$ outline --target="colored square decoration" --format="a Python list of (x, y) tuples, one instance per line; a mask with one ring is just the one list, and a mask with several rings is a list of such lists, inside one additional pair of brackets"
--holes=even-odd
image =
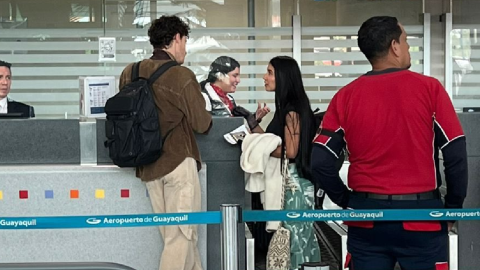
[(102, 189), (97, 189), (95, 192), (95, 197), (98, 199), (104, 199), (105, 197), (105, 191)]
[(52, 199), (54, 198), (54, 194), (53, 190), (45, 190), (45, 198), (48, 199)]
[(78, 199), (79, 197), (79, 190), (70, 190), (70, 198), (73, 199)]
[(4, 192), (0, 191), (0, 200), (3, 200), (3, 193)]
[(121, 189), (121, 198), (129, 198), (129, 189)]
[(19, 198), (22, 199), (28, 199), (28, 191), (26, 190), (20, 190), (19, 193)]

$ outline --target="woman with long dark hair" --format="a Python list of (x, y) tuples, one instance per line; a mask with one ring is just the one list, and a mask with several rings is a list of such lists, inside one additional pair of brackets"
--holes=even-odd
[[(270, 60), (266, 73), (263, 77), (266, 91), (275, 91), (275, 114), (265, 132), (274, 134), (282, 138), (282, 144), (270, 155), (281, 159), (282, 164), (288, 164), (289, 180), (285, 187), (284, 210), (314, 210), (314, 186), (310, 181), (311, 177), (310, 170), (310, 158), (312, 143), (316, 131), (314, 115), (312, 111), (309, 99), (305, 91), (299, 66), (293, 58), (286, 56), (279, 56)], [(298, 269), (303, 262), (320, 262), (320, 253), (318, 243), (313, 230), (313, 222), (290, 222), (283, 222), (283, 226), (290, 231), (290, 241), (291, 269)], [(258, 127), (255, 132), (263, 132)], [(285, 157), (289, 162), (284, 162)]]
[(265, 132), (272, 133), (282, 138), (282, 146), (277, 149), (272, 155), (283, 159), (286, 150), (286, 157), (295, 163), (301, 176), (310, 180), (310, 156), (313, 138), (316, 131), (314, 116), (311, 108), (309, 99), (305, 91), (299, 67), (297, 63), (293, 58), (286, 56), (279, 56), (271, 59), (267, 68), (267, 72), (263, 77), (266, 91), (275, 91), (275, 113), (271, 122)]

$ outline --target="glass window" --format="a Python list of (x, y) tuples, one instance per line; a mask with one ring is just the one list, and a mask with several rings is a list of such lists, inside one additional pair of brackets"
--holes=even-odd
[[(175, 14), (187, 21), (192, 29), (187, 48), (188, 52), (185, 65), (196, 73), (198, 80), (205, 79), (209, 64), (218, 56), (228, 55), (237, 59), (241, 65), (241, 82), (234, 96), (238, 103), (254, 110), (256, 101), (266, 102), (273, 108), (273, 93), (264, 92), (262, 76), (265, 72), (268, 61), (276, 55), (293, 55), (293, 37), (292, 18), (299, 10), (302, 17), (302, 72), (314, 107), (325, 107), (336, 91), (368, 68), (368, 63), (356, 46), (356, 33), (361, 22), (370, 16), (384, 14), (396, 16), (407, 26), (412, 49), (413, 69), (422, 71), (422, 34), (420, 21), (421, 0), (398, 1), (386, 0), (327, 0), (323, 1), (303, 0), (274, 0), (254, 1), (255, 14), (249, 17), (248, 0), (153, 1), (149, 0), (17, 0), (13, 1), (0, 1), (1, 42), (0, 59), (13, 63), (14, 78), (10, 97), (34, 106), (39, 118), (79, 117), (79, 98), (78, 89), (80, 76), (119, 76), (124, 67), (131, 62), (150, 57), (152, 49), (147, 36), (147, 31), (152, 21), (164, 14)], [(117, 45), (116, 63), (98, 63), (98, 37), (116, 37)], [(249, 28), (250, 23), (254, 22), (255, 28)]]
[(476, 0), (456, 0), (452, 2), (452, 6), (453, 24), (480, 24), (480, 1)]
[(452, 32), (450, 33), (451, 43), (451, 53), (452, 57), (451, 61), (452, 69), (452, 97), (455, 108), (474, 107), (480, 107), (480, 42), (479, 38), (480, 26), (480, 1), (464, 0), (457, 0), (453, 2), (452, 12), (453, 22)]
[(299, 1), (300, 7), (300, 13), (302, 16), (302, 26), (359, 26), (367, 19), (373, 16), (377, 16), (381, 15), (398, 17), (397, 18), (403, 25), (419, 25), (424, 22), (419, 20), (422, 11), (422, 0), (410, 0), (406, 1), (388, 0), (328, 0), (318, 1), (309, 0), (305, 1)]
[(388, 15), (397, 17), (402, 24), (406, 25), (412, 59), (412, 65), (411, 70), (423, 73), (423, 22), (418, 22), (422, 11), (422, 1), (418, 0), (406, 1), (375, 0), (371, 1), (355, 0), (326, 1), (300, 1), (299, 6), (302, 19), (302, 70), (305, 86), (311, 100), (312, 107), (326, 110), (330, 101), (339, 89), (371, 69), (370, 64), (357, 46), (357, 33), (361, 24), (370, 17), (380, 15)]

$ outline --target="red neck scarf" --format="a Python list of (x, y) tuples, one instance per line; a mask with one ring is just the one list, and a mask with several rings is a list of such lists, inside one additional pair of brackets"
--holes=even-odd
[(229, 98), (226, 93), (225, 94), (221, 88), (217, 86), (212, 83), (210, 84), (223, 103), (228, 107), (231, 112), (234, 108), (233, 104)]

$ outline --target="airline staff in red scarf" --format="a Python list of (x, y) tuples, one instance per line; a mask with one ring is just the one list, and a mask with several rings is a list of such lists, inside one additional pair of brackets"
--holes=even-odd
[(247, 121), (250, 129), (254, 129), (262, 119), (271, 110), (265, 105), (262, 107), (259, 102), (256, 114), (253, 114), (241, 106), (237, 106), (234, 99), (230, 94), (235, 92), (240, 81), (240, 64), (233, 58), (226, 56), (219, 56), (210, 66), (210, 67), (207, 79), (201, 83), (202, 93), (206, 102), (206, 109), (211, 112), (213, 116), (243, 116)]

